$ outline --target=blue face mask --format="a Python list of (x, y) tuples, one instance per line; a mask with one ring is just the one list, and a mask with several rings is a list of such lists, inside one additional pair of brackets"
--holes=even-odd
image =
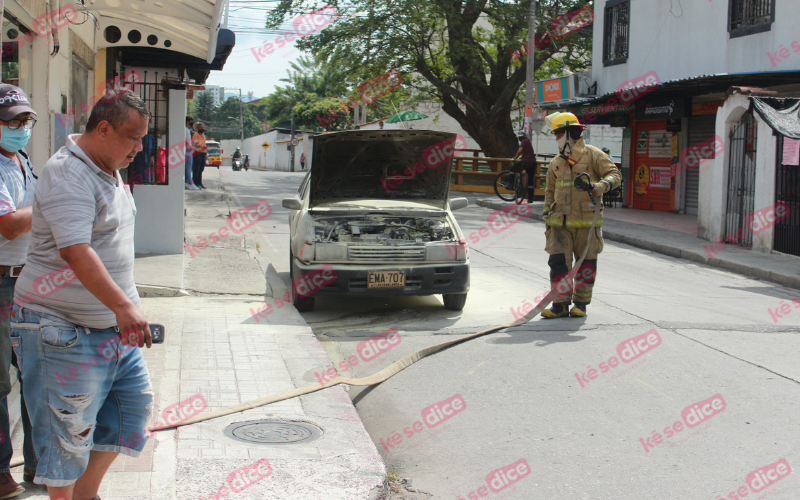
[(12, 129), (6, 126), (0, 126), (0, 147), (9, 152), (15, 152), (24, 148), (27, 144), (32, 134), (32, 129), (27, 129), (23, 127)]

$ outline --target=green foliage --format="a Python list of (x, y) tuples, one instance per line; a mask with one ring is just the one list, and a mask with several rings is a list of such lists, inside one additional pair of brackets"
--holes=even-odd
[[(317, 34), (298, 40), (297, 48), (315, 54), (317, 59), (335, 68), (351, 89), (360, 82), (395, 68), (405, 76), (403, 88), (409, 101), (430, 100), (441, 102), (443, 111), (454, 118), (481, 146), (488, 156), (512, 155), (518, 146), (510, 117), (515, 98), (525, 82), (527, 60), (512, 61), (512, 52), (519, 49), (527, 38), (529, 0), (394, 0), (387, 2), (372, 0), (352, 0), (346, 3), (331, 0), (338, 10), (338, 19)], [(591, 62), (591, 28), (582, 28), (580, 32), (559, 39), (552, 36), (534, 52), (537, 76), (554, 76), (586, 68)], [(537, 38), (545, 36), (554, 18), (587, 4), (588, 0), (537, 0)], [(282, 0), (270, 14), (267, 27), (276, 27), (285, 20), (317, 7), (311, 0), (296, 1)]]
[(191, 115), (196, 121), (200, 121), (205, 123), (209, 123), (213, 121), (217, 111), (217, 106), (211, 93), (209, 92), (200, 91), (200, 92), (195, 93), (193, 101), (193, 114)]
[(253, 113), (251, 107), (244, 106), (240, 108), (240, 99), (237, 97), (230, 97), (224, 102), (223, 102), (216, 112), (214, 121), (208, 127), (210, 131), (209, 135), (218, 140), (229, 139), (237, 139), (241, 138), (240, 112), (243, 119), (244, 129), (244, 137), (247, 138), (264, 133), (262, 128), (258, 119)]

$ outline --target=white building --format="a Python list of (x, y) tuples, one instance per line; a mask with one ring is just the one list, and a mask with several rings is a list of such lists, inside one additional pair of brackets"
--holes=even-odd
[[(612, 124), (623, 129), (623, 178), (627, 180), (626, 205), (632, 208), (698, 214), (698, 236), (713, 241), (723, 241), (765, 251), (778, 251), (800, 256), (800, 216), (788, 217), (761, 231), (749, 226), (753, 218), (778, 203), (786, 203), (790, 213), (800, 214), (800, 180), (792, 153), (784, 158), (782, 146), (795, 147), (795, 143), (751, 108), (759, 96), (781, 98), (764, 104), (770, 109), (793, 106), (794, 101), (786, 98), (800, 97), (800, 41), (796, 28), (800, 20), (800, 9), (796, 0), (727, 0), (678, 2), (666, 0), (596, 0), (593, 30), (592, 80), (597, 86), (597, 97), (567, 103), (583, 121)], [(797, 113), (786, 118), (797, 123)]]
[(137, 253), (183, 254), (184, 224), (184, 149), (187, 88), (205, 82), (211, 70), (221, 70), (236, 41), (233, 33), (220, 25), (229, 0), (201, 0), (189, 8), (180, 0), (124, 4), (105, 2), (74, 4), (66, 0), (6, 0), (3, 14), (3, 82), (19, 85), (29, 96), (38, 120), (28, 147), (35, 170), (38, 174), (50, 156), (66, 143), (66, 134), (83, 131), (94, 103), (112, 86), (127, 86), (139, 94), (148, 106), (153, 116), (149, 133), (161, 136), (161, 144), (169, 154), (168, 165), (134, 172), (132, 166), (121, 173), (124, 178), (138, 179), (132, 188), (137, 207), (135, 249)]
[(197, 93), (206, 92), (211, 94), (214, 99), (215, 105), (219, 106), (222, 101), (221, 99), (224, 94), (224, 88), (219, 86), (211, 85), (205, 85), (205, 90), (199, 92)]

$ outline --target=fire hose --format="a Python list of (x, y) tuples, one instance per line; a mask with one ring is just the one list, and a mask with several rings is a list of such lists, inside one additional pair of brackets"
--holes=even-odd
[[(515, 321), (497, 326), (457, 339), (431, 346), (404, 357), (371, 376), (354, 379), (342, 377), (335, 377), (322, 384), (315, 384), (234, 405), (198, 415), (176, 424), (155, 428), (148, 428), (147, 431), (154, 432), (173, 429), (237, 413), (308, 394), (341, 384), (356, 386), (370, 386), (382, 383), (406, 368), (424, 358), (454, 346), (503, 329), (522, 325), (528, 322), (541, 312), (552, 302), (554, 296), (552, 288), (532, 311)], [(592, 184), (587, 173), (581, 173), (575, 178), (574, 187), (588, 192), (595, 207), (586, 247), (573, 268), (557, 285), (564, 283), (568, 285), (580, 268), (590, 247), (600, 210), (600, 206), (596, 201), (592, 193)], [(20, 457), (10, 461), (11, 468), (23, 465), (24, 459)]]
[[(420, 360), (454, 346), (503, 329), (523, 325), (540, 313), (551, 303), (554, 297), (552, 285), (550, 290), (534, 309), (518, 320), (500, 325), (453, 340), (434, 345), (417, 351), (404, 357), (372, 375), (360, 378), (335, 377), (322, 384), (315, 384), (287, 391), (194, 416), (182, 422), (155, 428), (147, 428), (151, 432), (172, 429), (237, 413), (308, 394), (341, 384), (356, 386), (372, 386), (383, 382)], [(568, 286), (582, 264), (590, 247), (601, 208), (592, 194), (592, 184), (587, 173), (581, 173), (574, 181), (575, 188), (588, 191), (595, 206), (593, 219), (590, 229), (586, 247), (571, 271), (557, 284), (560, 285), (566, 281)], [(583, 182), (584, 175), (587, 181)]]

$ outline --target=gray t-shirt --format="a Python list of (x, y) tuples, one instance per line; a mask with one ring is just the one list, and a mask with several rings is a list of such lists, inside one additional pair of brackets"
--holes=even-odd
[(27, 263), (16, 283), (15, 302), (24, 307), (58, 317), (79, 325), (94, 328), (107, 328), (116, 326), (116, 315), (82, 285), (72, 270), (60, 256), (59, 249), (78, 244), (89, 244), (99, 257), (113, 280), (137, 307), (140, 302), (133, 275), (134, 257), (134, 225), (136, 210), (133, 198), (126, 184), (122, 183), (118, 173), (112, 176), (101, 170), (75, 143), (81, 134), (73, 134), (68, 137), (67, 144), (48, 160), (37, 183), (33, 211), (31, 238)]

